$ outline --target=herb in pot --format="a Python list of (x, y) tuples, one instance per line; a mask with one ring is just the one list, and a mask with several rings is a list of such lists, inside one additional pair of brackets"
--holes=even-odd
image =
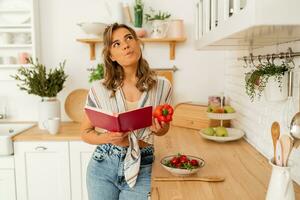
[(90, 72), (89, 81), (90, 83), (97, 80), (101, 80), (104, 76), (104, 64), (102, 63), (100, 64), (98, 64), (96, 68), (92, 70), (91, 74)]
[(33, 94), (42, 97), (56, 97), (59, 92), (63, 89), (67, 76), (64, 71), (65, 61), (63, 63), (59, 63), (59, 67), (54, 69), (50, 69), (47, 74), (46, 66), (40, 63), (37, 58), (35, 63), (32, 58), (28, 58), (28, 64), (32, 65), (29, 67), (20, 67), (18, 70), (16, 75), (10, 76), (23, 84), (16, 84), (22, 90), (27, 91), (28, 94)]
[(260, 67), (253, 70), (245, 74), (245, 84), (246, 94), (250, 97), (251, 101), (254, 101), (254, 99), (257, 95), (259, 99), (260, 98), (262, 93), (267, 85), (268, 82), (270, 77), (274, 77), (274, 79), (278, 82), (280, 91), (282, 88), (282, 81), (284, 74), (292, 69), (292, 67), (287, 63), (282, 63), (281, 65), (277, 65), (273, 63), (268, 63), (260, 65)]
[(169, 18), (170, 18), (171, 14), (167, 12), (163, 12), (159, 10), (157, 13), (154, 9), (150, 8), (150, 13), (145, 14), (145, 19), (148, 23), (148, 21), (159, 20), (165, 20)]

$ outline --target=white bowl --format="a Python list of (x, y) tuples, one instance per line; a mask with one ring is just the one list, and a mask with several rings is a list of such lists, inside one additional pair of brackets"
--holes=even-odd
[(83, 31), (87, 34), (91, 34), (99, 36), (100, 35), (102, 35), (105, 29), (108, 24), (103, 23), (99, 22), (84, 22), (76, 24), (81, 27)]
[(197, 168), (189, 170), (190, 169), (184, 169), (169, 167), (164, 164), (165, 162), (171, 160), (174, 156), (178, 156), (176, 155), (169, 155), (171, 156), (167, 156), (161, 159), (160, 163), (163, 167), (164, 168), (172, 174), (176, 176), (188, 176), (197, 173), (201, 167), (202, 168), (205, 164), (205, 161), (202, 159), (198, 157), (187, 155), (186, 155), (190, 160), (193, 159), (197, 160), (199, 164), (199, 166)]

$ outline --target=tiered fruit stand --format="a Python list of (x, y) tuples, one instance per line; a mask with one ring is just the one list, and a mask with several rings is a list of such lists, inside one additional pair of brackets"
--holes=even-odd
[[(227, 132), (228, 132), (228, 136), (223, 136), (225, 137), (219, 136), (211, 136), (204, 133), (203, 130), (204, 129), (200, 130), (200, 134), (203, 138), (219, 142), (224, 142), (237, 140), (243, 137), (244, 136), (244, 132), (242, 130), (235, 128), (226, 128)], [(237, 115), (237, 113), (217, 113), (207, 112), (207, 114), (208, 118), (216, 120), (220, 120), (220, 126), (223, 126), (223, 120), (228, 120), (235, 119)]]

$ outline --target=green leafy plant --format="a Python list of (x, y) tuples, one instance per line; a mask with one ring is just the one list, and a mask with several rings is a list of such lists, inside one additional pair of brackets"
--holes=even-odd
[(143, 5), (144, 7), (142, 0), (135, 0), (134, 11), (134, 18), (135, 16), (134, 25), (136, 27), (142, 27), (143, 21)]
[(91, 74), (90, 72), (89, 81), (90, 83), (96, 80), (99, 80), (103, 78), (104, 76), (104, 64), (102, 63), (100, 64), (98, 64), (96, 68), (92, 70)]
[(159, 10), (159, 11), (156, 12), (154, 9), (150, 8), (150, 13), (145, 14), (145, 19), (148, 23), (148, 21), (159, 20), (164, 20), (170, 18), (171, 14), (167, 12), (163, 12)]
[(267, 64), (262, 64), (257, 68), (249, 72), (245, 73), (245, 84), (246, 94), (250, 97), (251, 101), (254, 101), (254, 99), (257, 95), (259, 99), (260, 98), (262, 93), (267, 85), (269, 78), (272, 77), (278, 82), (279, 88), (281, 91), (282, 87), (282, 79), (285, 73), (292, 69), (292, 67), (287, 63), (282, 63), (281, 65), (277, 65), (273, 63), (265, 63)]
[(23, 66), (19, 68), (16, 75), (10, 76), (16, 80), (22, 83), (16, 85), (22, 90), (27, 91), (28, 94), (32, 94), (37, 95), (41, 97), (56, 97), (59, 92), (63, 89), (67, 76), (64, 71), (65, 61), (63, 63), (59, 63), (59, 67), (54, 69), (50, 69), (48, 74), (45, 65), (39, 63), (38, 59), (34, 62), (32, 58), (28, 58), (28, 64), (31, 64), (32, 67), (23, 67)]

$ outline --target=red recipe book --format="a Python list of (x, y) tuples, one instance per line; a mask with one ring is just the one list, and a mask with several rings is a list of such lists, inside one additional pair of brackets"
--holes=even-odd
[(152, 106), (143, 107), (137, 109), (124, 112), (115, 114), (115, 117), (113, 114), (103, 110), (96, 108), (86, 106), (85, 111), (93, 126), (97, 127), (113, 132), (123, 132), (132, 131), (138, 129), (144, 128), (152, 125)]

